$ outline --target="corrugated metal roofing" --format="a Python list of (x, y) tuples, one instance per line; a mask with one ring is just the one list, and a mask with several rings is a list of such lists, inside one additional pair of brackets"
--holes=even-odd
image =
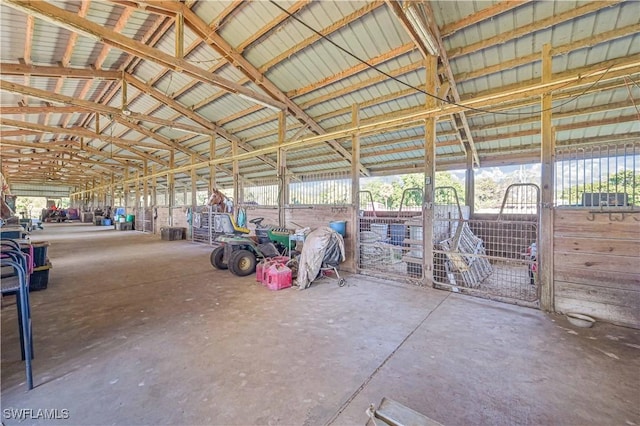
[[(599, 69), (598, 64), (616, 58), (627, 58), (640, 53), (640, 33), (637, 29), (586, 44), (599, 34), (617, 32), (639, 25), (640, 3), (631, 1), (603, 6), (587, 1), (533, 1), (464, 27), (443, 39), (462, 99), (540, 78), (540, 52), (544, 43), (561, 48), (571, 42), (584, 45), (553, 57), (553, 73), (584, 67)], [(283, 93), (294, 93), (302, 89), (306, 92), (291, 99), (327, 131), (351, 126), (351, 104), (361, 104), (360, 121), (383, 120), (405, 110), (418, 110), (425, 102), (425, 96), (371, 68), (346, 73), (361, 62), (334, 47), (328, 40), (318, 39), (301, 49), (288, 51), (314, 34), (293, 18), (288, 18), (253, 42), (242, 54), (248, 63), (257, 68), (273, 63), (264, 75)], [(277, 114), (269, 108), (254, 109), (256, 103), (225, 92), (211, 84), (198, 82), (185, 74), (169, 71), (147, 59), (126, 70), (143, 82), (153, 82), (154, 89), (174, 99), (211, 123), (224, 123), (223, 128), (256, 149), (277, 143)], [(295, 16), (318, 30), (334, 27), (328, 38), (363, 59), (372, 60), (412, 41), (387, 3), (316, 1), (304, 5)], [(640, 97), (638, 70), (631, 81), (584, 94), (574, 101), (559, 92), (554, 104), (554, 124), (559, 128), (558, 141), (610, 135), (614, 138), (638, 130), (638, 121), (630, 121)], [(479, 151), (498, 149), (512, 151), (539, 144), (539, 122), (524, 119), (538, 114), (538, 102), (508, 110), (522, 115), (498, 115), (469, 111), (467, 117)], [(220, 14), (232, 5), (232, 1), (195, 1), (192, 9), (207, 25), (218, 26), (218, 34), (232, 46), (241, 46), (283, 12), (269, 2), (246, 2), (237, 4), (234, 11), (223, 19)], [(361, 139), (363, 162), (373, 170), (391, 167), (414, 167), (422, 158), (422, 125), (414, 125)], [(90, 2), (86, 19), (111, 30), (120, 20), (123, 35), (140, 41), (158, 20), (157, 15), (135, 8), (126, 21), (120, 19), (125, 6), (104, 2)], [(186, 60), (223, 78), (241, 83), (255, 92), (268, 95), (259, 85), (249, 81), (240, 64), (227, 64), (219, 53), (198, 38), (186, 25), (184, 47), (197, 46), (186, 54)], [(27, 77), (29, 86), (53, 92), (59, 80), (63, 82), (58, 93), (95, 102), (106, 93), (112, 93), (108, 106), (121, 108), (120, 90), (110, 91), (119, 82), (65, 78)], [(30, 59), (35, 65), (56, 66), (68, 47), (71, 31), (35, 18)], [(26, 15), (2, 4), (0, 54), (4, 63), (17, 63), (25, 53), (24, 38), (14, 37), (26, 28)], [(349, 164), (325, 143), (303, 150), (290, 150), (288, 166), (300, 174), (331, 168), (346, 168)], [(390, 56), (376, 67), (415, 87), (424, 87), (425, 75), (422, 57), (416, 48), (409, 52)], [(129, 84), (128, 89), (129, 110), (199, 127), (199, 123), (185, 117)], [(498, 3), (485, 1), (448, 2), (430, 2), (440, 29)], [(579, 8), (586, 8), (592, 11), (551, 26), (550, 24), (459, 56), (458, 50), (547, 19), (555, 19)], [(70, 66), (87, 69), (95, 64), (105, 44), (80, 35), (73, 46)], [(440, 120), (437, 125), (437, 154), (464, 161), (463, 152), (451, 120)], [(155, 123), (143, 122), (142, 127), (158, 129), (158, 135), (178, 141), (208, 157), (208, 139)], [(49, 113), (48, 125), (94, 125), (94, 118), (85, 114), (63, 114)], [(100, 68), (120, 71), (129, 62), (130, 54), (111, 47)], [(145, 145), (157, 144), (150, 139), (117, 123), (104, 131)], [(175, 33), (172, 25), (153, 47), (172, 55), (175, 48)], [(275, 170), (261, 161), (245, 161), (250, 176), (272, 175)], [(308, 129), (301, 132), (300, 120), (288, 114), (286, 139), (312, 133)], [(16, 106), (24, 96), (2, 91), (0, 101), (3, 106)], [(53, 5), (77, 13), (81, 2), (53, 1)], [(336, 23), (364, 8), (367, 12), (336, 28)], [(25, 85), (24, 76), (2, 75), (2, 80)], [(167, 151), (144, 146), (140, 150), (153, 152), (166, 162)], [(511, 62), (511, 69), (495, 70), (487, 68)], [(177, 163), (191, 161), (186, 154), (176, 153)], [(219, 153), (226, 152), (227, 143), (218, 137)], [(43, 116), (28, 115), (29, 121), (45, 123)], [(277, 3), (285, 9), (294, 6), (295, 0)], [(28, 105), (45, 105), (41, 100), (31, 98)], [(273, 59), (283, 52), (291, 53), (274, 63)], [(110, 152), (109, 142), (96, 142)], [(39, 136), (27, 136), (23, 140), (37, 140)], [(10, 115), (12, 119), (23, 120), (22, 115)], [(514, 64), (529, 56), (530, 62)], [(116, 148), (114, 152), (136, 155)], [(349, 139), (342, 144), (350, 151)], [(606, 105), (616, 105), (610, 112)]]

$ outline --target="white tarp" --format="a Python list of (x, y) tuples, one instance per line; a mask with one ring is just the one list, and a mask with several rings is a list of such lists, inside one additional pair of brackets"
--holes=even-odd
[(303, 248), (300, 256), (298, 276), (297, 280), (299, 289), (306, 289), (318, 275), (323, 264), (330, 264), (335, 266), (346, 260), (344, 242), (342, 236), (331, 228), (327, 227), (321, 227), (308, 234), (304, 242)]

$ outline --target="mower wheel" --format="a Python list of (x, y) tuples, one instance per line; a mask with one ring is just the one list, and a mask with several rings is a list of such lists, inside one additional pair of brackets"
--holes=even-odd
[(213, 250), (210, 256), (210, 261), (212, 266), (217, 269), (224, 270), (228, 269), (228, 264), (223, 261), (224, 255), (224, 246), (219, 246)]
[(255, 254), (248, 250), (243, 249), (235, 252), (230, 256), (228, 264), (229, 269), (234, 275), (241, 276), (247, 276), (251, 274), (255, 273), (256, 269), (257, 260)]

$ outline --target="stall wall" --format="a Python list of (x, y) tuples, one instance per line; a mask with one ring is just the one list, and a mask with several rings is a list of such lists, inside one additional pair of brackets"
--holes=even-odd
[(640, 329), (640, 246), (640, 225), (636, 219), (640, 219), (640, 214), (626, 214), (623, 220), (622, 213), (590, 215), (587, 210), (573, 210), (557, 209), (555, 213), (554, 230), (554, 267), (555, 305), (556, 311), (564, 313), (571, 312), (586, 314), (601, 320)]
[(157, 207), (157, 217), (154, 223), (154, 234), (160, 235), (160, 228), (163, 227), (169, 226), (169, 207)]
[[(346, 221), (345, 253), (346, 257), (346, 261), (340, 265), (340, 269), (352, 272), (355, 271), (354, 251), (352, 242), (353, 238), (354, 227), (351, 221), (353, 210), (351, 206), (338, 207), (324, 206), (301, 206), (293, 208), (286, 208), (285, 213), (286, 227), (290, 229), (297, 229), (307, 227), (313, 229), (323, 226), (329, 226), (329, 222), (334, 221)], [(265, 218), (263, 224), (278, 224), (278, 209), (256, 208), (251, 208), (247, 210), (247, 219), (250, 220), (259, 217)], [(254, 229), (253, 224), (248, 227), (253, 231)]]

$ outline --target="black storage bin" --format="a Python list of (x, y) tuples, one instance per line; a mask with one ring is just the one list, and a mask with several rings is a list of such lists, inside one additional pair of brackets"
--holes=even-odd
[(32, 244), (34, 252), (34, 256), (35, 268), (44, 267), (47, 263), (47, 252), (49, 243), (45, 241), (41, 242), (33, 242)]
[(161, 239), (171, 241), (176, 240), (180, 240), (185, 239), (186, 228), (182, 227), (161, 227)]
[(49, 276), (49, 272), (51, 268), (51, 264), (49, 263), (44, 266), (34, 269), (33, 273), (30, 275), (29, 288), (30, 291), (37, 291), (46, 289), (48, 285)]

